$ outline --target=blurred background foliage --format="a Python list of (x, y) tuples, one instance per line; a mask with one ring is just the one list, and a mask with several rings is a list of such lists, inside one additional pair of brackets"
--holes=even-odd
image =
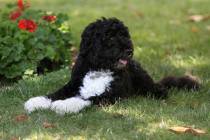
[[(56, 12), (62, 12), (68, 14), (70, 18), (69, 21), (71, 31), (74, 44), (78, 49), (79, 46), (81, 33), (87, 24), (101, 17), (116, 17), (123, 21), (129, 28), (135, 48), (135, 58), (140, 61), (150, 72), (156, 79), (166, 75), (174, 73), (180, 75), (186, 72), (195, 73), (198, 71), (200, 75), (205, 78), (210, 73), (207, 71), (203, 71), (204, 68), (209, 68), (208, 62), (208, 57), (210, 53), (209, 44), (210, 44), (209, 29), (210, 21), (200, 22), (197, 23), (188, 21), (189, 16), (197, 14), (205, 15), (209, 15), (209, 0), (184, 0), (186, 1), (178, 0), (173, 1), (167, 0), (107, 0), (103, 1), (91, 0), (52, 0), (48, 1), (44, 0), (31, 0), (30, 2), (33, 8)], [(0, 0), (1, 8), (7, 3), (14, 0)]]

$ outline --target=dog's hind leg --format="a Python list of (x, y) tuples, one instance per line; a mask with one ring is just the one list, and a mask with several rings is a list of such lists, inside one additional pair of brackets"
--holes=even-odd
[(140, 64), (133, 60), (129, 63), (129, 70), (132, 81), (133, 86), (137, 94), (139, 94), (153, 97), (158, 99), (162, 99), (167, 97), (167, 90), (162, 86), (159, 84), (155, 83), (151, 77), (149, 75), (140, 65)]

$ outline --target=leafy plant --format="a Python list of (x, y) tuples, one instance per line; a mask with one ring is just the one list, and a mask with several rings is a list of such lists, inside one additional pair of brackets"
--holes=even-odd
[[(0, 11), (0, 68), (0, 75), (9, 79), (17, 78), (21, 77), (30, 70), (30, 74), (37, 73), (37, 69), (41, 67), (42, 71), (46, 72), (55, 69), (55, 67), (47, 67), (50, 63), (55, 63), (57, 68), (69, 63), (70, 59), (71, 36), (69, 27), (66, 21), (68, 20), (68, 16), (64, 14), (58, 14), (56, 15), (50, 12), (43, 11), (39, 10), (29, 9), (29, 3), (25, 3), (21, 0), (18, 0), (18, 7), (14, 4), (10, 4), (8, 5)], [(46, 67), (44, 61), (47, 60)]]

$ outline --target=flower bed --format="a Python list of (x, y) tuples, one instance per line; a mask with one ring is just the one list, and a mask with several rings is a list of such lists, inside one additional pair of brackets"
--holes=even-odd
[(56, 14), (49, 12), (38, 10), (30, 9), (30, 4), (21, 0), (18, 0), (17, 4), (10, 4), (6, 7), (0, 10), (0, 60), (0, 76), (8, 79), (21, 78), (25, 74), (43, 73), (47, 71), (51, 71), (59, 68), (67, 64), (69, 64), (70, 58), (71, 36), (69, 27), (66, 21), (68, 20), (68, 16), (64, 14)]

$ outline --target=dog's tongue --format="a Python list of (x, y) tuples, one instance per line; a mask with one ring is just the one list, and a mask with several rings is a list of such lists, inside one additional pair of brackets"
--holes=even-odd
[(119, 59), (119, 62), (124, 65), (128, 65), (127, 64), (128, 61), (123, 59)]

